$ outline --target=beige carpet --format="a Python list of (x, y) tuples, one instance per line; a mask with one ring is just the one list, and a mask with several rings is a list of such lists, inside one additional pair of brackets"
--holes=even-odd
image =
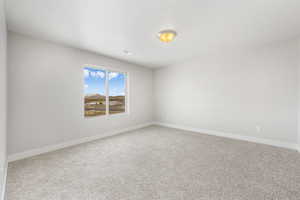
[(151, 126), (121, 135), (73, 147), (15, 162), (9, 164), (7, 191), (7, 200), (300, 200), (300, 154), (294, 151), (263, 145), (188, 132), (155, 126)]
[(5, 173), (3, 169), (0, 168), (0, 199), (3, 198), (3, 193), (4, 195), (3, 191), (4, 193), (4, 180), (5, 178), (4, 177)]

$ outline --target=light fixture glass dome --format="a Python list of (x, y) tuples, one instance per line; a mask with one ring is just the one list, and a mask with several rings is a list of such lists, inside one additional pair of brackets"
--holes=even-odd
[(160, 31), (158, 34), (158, 38), (159, 38), (161, 42), (165, 42), (167, 43), (173, 41), (177, 34), (174, 30), (162, 30), (164, 31)]

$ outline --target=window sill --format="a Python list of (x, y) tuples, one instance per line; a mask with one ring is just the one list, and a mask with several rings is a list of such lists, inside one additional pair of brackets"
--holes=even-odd
[(122, 116), (127, 116), (130, 114), (127, 112), (123, 112), (125, 113), (120, 113), (112, 114), (104, 115), (107, 117), (114, 117), (117, 116), (115, 117)]
[(91, 119), (106, 118), (112, 118), (116, 117), (129, 116), (129, 113), (127, 112), (123, 113), (109, 114), (105, 115), (91, 116), (84, 116), (84, 119)]

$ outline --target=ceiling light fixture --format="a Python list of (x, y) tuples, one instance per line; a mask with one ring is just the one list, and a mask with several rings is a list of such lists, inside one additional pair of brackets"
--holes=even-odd
[(177, 34), (176, 31), (172, 30), (163, 30), (158, 33), (158, 37), (161, 42), (163, 42), (167, 43), (173, 41)]

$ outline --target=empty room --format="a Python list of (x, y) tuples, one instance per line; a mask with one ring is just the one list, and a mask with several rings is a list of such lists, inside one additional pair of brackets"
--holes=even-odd
[(105, 0), (0, 0), (0, 200), (300, 200), (300, 0), (292, 0)]

